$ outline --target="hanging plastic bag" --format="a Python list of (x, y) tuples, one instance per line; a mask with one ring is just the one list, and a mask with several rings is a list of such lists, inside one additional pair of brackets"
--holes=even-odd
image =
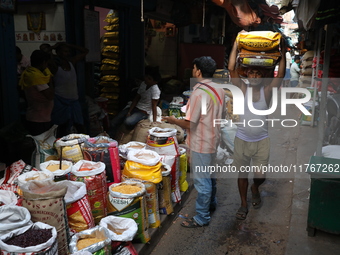
[(237, 126), (234, 124), (230, 125), (226, 125), (221, 128), (221, 137), (223, 141), (232, 152), (234, 151), (234, 142), (237, 130)]

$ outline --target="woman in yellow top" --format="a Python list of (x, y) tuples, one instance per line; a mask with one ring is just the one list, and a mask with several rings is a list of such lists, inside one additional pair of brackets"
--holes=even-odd
[(24, 90), (27, 102), (26, 119), (25, 125), (30, 134), (34, 136), (42, 133), (50, 129), (52, 125), (51, 120), (51, 114), (53, 107), (54, 90), (51, 85), (52, 79), (52, 75), (50, 71), (47, 67), (48, 62), (50, 58), (50, 55), (40, 50), (34, 50), (30, 58), (31, 62), (31, 66), (24, 70), (21, 76), (19, 83), (20, 87)]

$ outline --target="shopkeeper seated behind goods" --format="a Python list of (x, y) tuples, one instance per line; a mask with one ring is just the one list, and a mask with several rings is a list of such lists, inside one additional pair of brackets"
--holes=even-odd
[(132, 130), (136, 125), (140, 121), (148, 118), (151, 113), (153, 122), (156, 122), (157, 114), (157, 106), (160, 96), (161, 92), (157, 84), (161, 78), (158, 67), (147, 66), (145, 69), (144, 81), (141, 84), (137, 92), (136, 96), (129, 107), (125, 107), (121, 112), (117, 114), (111, 122), (111, 129), (109, 133), (111, 137), (115, 137), (118, 129), (122, 123), (124, 124), (127, 129)]

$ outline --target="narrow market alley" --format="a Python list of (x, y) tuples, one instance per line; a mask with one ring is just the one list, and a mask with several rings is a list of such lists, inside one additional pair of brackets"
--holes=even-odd
[(14, 0), (0, 3), (0, 255), (284, 255), (340, 255), (340, 71), (340, 1), (300, 0)]
[[(194, 216), (196, 193), (194, 189), (189, 198), (178, 216), (151, 254), (156, 255), (176, 255), (213, 254), (217, 255), (228, 254), (234, 255), (263, 254), (287, 255), (304, 254), (312, 255), (317, 254), (323, 254), (327, 255), (338, 254), (340, 246), (340, 236), (318, 231), (314, 237), (309, 237), (306, 231), (309, 199), (310, 177), (308, 173), (297, 173), (289, 175), (272, 173), (267, 175), (268, 178), (262, 186), (261, 191), (263, 202), (261, 208), (257, 209), (250, 208), (246, 221), (236, 220), (235, 214), (239, 206), (239, 196), (237, 188), (237, 180), (233, 178), (219, 178), (217, 186), (218, 207), (212, 215), (212, 220), (209, 226), (197, 229), (186, 229), (180, 226), (184, 216)], [(314, 154), (316, 146), (316, 136), (318, 127), (303, 126), (299, 125), (293, 128), (273, 127), (269, 129), (271, 144), (270, 166), (284, 166), (308, 164), (310, 156)], [(298, 119), (300, 113), (295, 106), (289, 105), (287, 118)], [(283, 118), (275, 112), (270, 118)], [(249, 190), (248, 197), (249, 203), (251, 194)]]

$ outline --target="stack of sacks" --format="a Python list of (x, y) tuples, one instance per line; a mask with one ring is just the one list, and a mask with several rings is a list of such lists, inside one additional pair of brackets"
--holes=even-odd
[(314, 51), (307, 51), (303, 56), (301, 59), (301, 64), (302, 68), (301, 68), (299, 80), (299, 87), (305, 88), (314, 86), (313, 85), (312, 83), (313, 67), (313, 63)]
[(236, 40), (238, 47), (238, 62), (241, 67), (251, 67), (249, 66), (266, 68), (273, 69), (281, 56), (281, 53), (279, 47), (280, 46), (281, 34), (277, 32), (265, 31), (254, 31), (250, 32), (240, 32), (237, 36)]
[(120, 91), (119, 84), (120, 78), (119, 74), (120, 64), (119, 34), (119, 16), (116, 11), (110, 10), (105, 20), (103, 20), (109, 24), (103, 27), (107, 32), (103, 36), (102, 44), (103, 44), (101, 51), (103, 56), (101, 68), (101, 80), (99, 85), (102, 86), (101, 91), (101, 97), (109, 99), (107, 106), (108, 113), (114, 116), (118, 113), (119, 105), (119, 95)]
[[(335, 93), (336, 93), (336, 88), (340, 86), (340, 82), (338, 78), (339, 76), (340, 78), (340, 72), (338, 71), (340, 67), (340, 56), (337, 49), (331, 49), (331, 54), (329, 66), (329, 71), (328, 75), (330, 82), (334, 84), (334, 86), (333, 87), (330, 83), (328, 86), (328, 91)], [(324, 51), (322, 51), (320, 57), (319, 64), (322, 65), (324, 64)], [(317, 74), (318, 78), (323, 78), (323, 70), (319, 69)], [(317, 60), (316, 56), (313, 60), (313, 68), (316, 68), (318, 58)], [(318, 81), (317, 86), (319, 91), (321, 91), (322, 81)]]

